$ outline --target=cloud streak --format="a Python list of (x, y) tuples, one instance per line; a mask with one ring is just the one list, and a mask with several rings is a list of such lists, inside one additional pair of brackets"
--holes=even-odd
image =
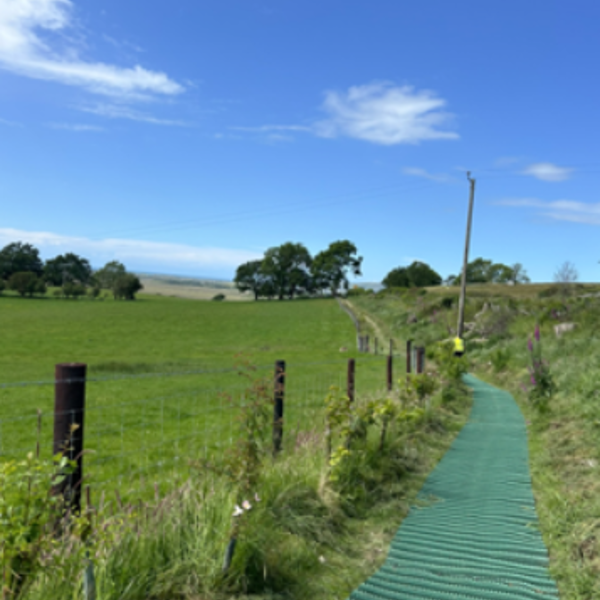
[(417, 91), (411, 86), (398, 87), (389, 82), (376, 82), (364, 85), (351, 87), (345, 92), (327, 91), (321, 109), (327, 114), (326, 118), (316, 121), (309, 125), (265, 125), (253, 127), (230, 127), (235, 130), (261, 133), (286, 132), (302, 132), (325, 138), (347, 137), (380, 145), (417, 144), (424, 141), (445, 139), (454, 140), (459, 138), (458, 134), (445, 128), (451, 125), (455, 116), (443, 110), (447, 102), (428, 90)]
[(454, 116), (441, 110), (447, 102), (428, 90), (417, 91), (411, 86), (396, 87), (387, 82), (350, 87), (346, 93), (327, 91), (322, 109), (330, 116), (314, 125), (317, 135), (334, 138), (344, 136), (383, 145), (414, 144), (424, 141), (440, 139), (459, 139), (457, 133), (440, 129), (452, 121)]
[(0, 67), (20, 75), (37, 79), (56, 81), (68, 85), (84, 88), (91, 92), (127, 99), (140, 99), (159, 95), (172, 96), (184, 92), (183, 86), (169, 78), (165, 73), (149, 70), (138, 65), (126, 68), (100, 62), (92, 62), (80, 59), (77, 50), (73, 45), (61, 53), (52, 48), (51, 40), (55, 41), (57, 36), (64, 35), (74, 27), (73, 4), (70, 0), (0, 0)]
[(594, 225), (600, 225), (600, 203), (589, 204), (577, 201), (568, 200), (544, 201), (534, 198), (508, 198), (492, 202), (495, 205), (499, 205), (517, 207), (531, 207), (539, 209), (539, 214), (555, 220), (573, 222)]
[(406, 175), (418, 177), (441, 183), (448, 183), (454, 179), (445, 174), (435, 174), (427, 172), (425, 169), (416, 167), (403, 167), (402, 172)]
[(535, 163), (527, 167), (520, 172), (522, 174), (532, 176), (543, 181), (554, 182), (563, 181), (569, 179), (573, 171), (571, 168), (560, 167), (551, 163)]
[(130, 261), (137, 264), (154, 265), (173, 269), (190, 268), (206, 269), (227, 268), (235, 268), (244, 262), (261, 258), (262, 254), (253, 251), (208, 247), (198, 247), (189, 245), (126, 239), (110, 238), (99, 240), (93, 240), (84, 237), (66, 236), (50, 232), (29, 231), (6, 228), (0, 228), (0, 245), (4, 245), (17, 241), (33, 244), (40, 249), (42, 255), (49, 257), (66, 252), (75, 252), (88, 258), (92, 264), (101, 265), (111, 260)]
[(161, 119), (140, 111), (132, 109), (126, 106), (109, 104), (99, 104), (94, 106), (88, 106), (78, 107), (81, 111), (111, 119), (123, 119), (130, 120), (158, 125), (186, 127), (190, 124), (178, 120)]

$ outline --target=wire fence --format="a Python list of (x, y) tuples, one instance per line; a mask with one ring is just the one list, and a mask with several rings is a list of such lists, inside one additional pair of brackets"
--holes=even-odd
[[(225, 451), (239, 435), (237, 419), (241, 406), (250, 401), (248, 381), (241, 381), (236, 369), (191, 370), (78, 378), (70, 378), (28, 382), (9, 382), (0, 384), (0, 460), (23, 459), (30, 451), (48, 459), (56, 450), (58, 421), (66, 419), (71, 423), (81, 422), (83, 457), (83, 485), (90, 484), (95, 491), (113, 492), (118, 489), (123, 499), (148, 497), (157, 486), (163, 494), (188, 477), (198, 460), (207, 459)], [(352, 360), (286, 364), (285, 372), (283, 451), (293, 448), (305, 432), (321, 433), (324, 428), (324, 400), (333, 385), (345, 393), (349, 384), (349, 364)], [(357, 395), (385, 393), (388, 385), (390, 360), (385, 356), (366, 355), (356, 360), (356, 376), (352, 383)], [(82, 418), (76, 411), (56, 411), (59, 385), (72, 386), (79, 383), (85, 390), (85, 406)], [(248, 374), (252, 378), (260, 377), (274, 385), (274, 373), (273, 364), (256, 367)], [(56, 396), (54, 406), (52, 400), (53, 390)]]

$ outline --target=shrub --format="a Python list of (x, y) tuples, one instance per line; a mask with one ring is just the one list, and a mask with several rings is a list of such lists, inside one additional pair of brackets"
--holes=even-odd
[(0, 295), (3, 292), (6, 286), (4, 280), (0, 279)]
[(31, 296), (39, 289), (39, 281), (37, 276), (34, 272), (27, 271), (18, 272), (11, 275), (8, 282), (9, 288), (19, 293), (22, 297), (26, 295)]
[(130, 273), (126, 273), (116, 278), (114, 282), (112, 290), (115, 299), (135, 300), (135, 294), (143, 288), (143, 286), (138, 277)]
[(214, 301), (224, 301), (226, 297), (225, 294), (221, 293), (214, 295), (212, 299)]
[(76, 299), (80, 296), (85, 295), (86, 289), (84, 285), (69, 281), (62, 285), (62, 291), (64, 296), (68, 298), (72, 297)]

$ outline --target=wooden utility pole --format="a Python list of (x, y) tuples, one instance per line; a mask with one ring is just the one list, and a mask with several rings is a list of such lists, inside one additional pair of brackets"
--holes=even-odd
[(459, 304), (459, 310), (457, 330), (457, 337), (462, 338), (463, 334), (465, 298), (466, 292), (466, 275), (468, 260), (468, 256), (470, 237), (471, 228), (475, 186), (475, 179), (470, 177), (470, 172), (467, 172), (467, 177), (470, 183), (470, 195), (468, 215), (465, 246), (461, 284), (461, 292)]

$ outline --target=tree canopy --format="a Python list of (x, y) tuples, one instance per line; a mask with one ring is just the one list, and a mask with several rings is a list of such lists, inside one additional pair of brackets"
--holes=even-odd
[(102, 268), (94, 272), (93, 277), (97, 284), (102, 288), (112, 290), (117, 280), (122, 276), (126, 274), (126, 269), (124, 265), (117, 261), (110, 261)]
[(382, 283), (386, 288), (393, 287), (422, 287), (440, 285), (442, 281), (441, 276), (425, 263), (419, 261), (415, 261), (407, 267), (398, 267), (389, 272), (384, 279)]
[(0, 252), (0, 278), (7, 280), (15, 273), (24, 272), (29, 272), (33, 273), (38, 277), (42, 275), (44, 266), (39, 254), (39, 250), (32, 245), (27, 243), (23, 243), (19, 241), (6, 245)]
[(342, 286), (343, 290), (348, 290), (348, 281), (347, 276), (349, 272), (356, 276), (361, 276), (361, 270), (360, 269), (363, 258), (356, 256), (357, 252), (356, 246), (348, 240), (342, 240), (331, 243), (328, 248), (315, 256), (311, 266), (311, 274), (313, 278), (314, 286), (318, 289), (329, 289), (334, 297)]
[(46, 261), (44, 268), (44, 277), (47, 282), (55, 286), (61, 286), (68, 282), (86, 284), (90, 282), (92, 275), (92, 269), (88, 260), (73, 253), (67, 253)]
[[(531, 281), (520, 263), (516, 263), (512, 266), (508, 266), (501, 263), (494, 263), (490, 260), (479, 257), (468, 263), (466, 273), (466, 283), (509, 283), (513, 284), (528, 283)], [(451, 274), (446, 281), (450, 285), (456, 285), (461, 283), (461, 274), (455, 276)]]
[(261, 271), (270, 281), (276, 296), (281, 300), (286, 296), (292, 299), (296, 293), (303, 291), (308, 291), (312, 290), (310, 271), (312, 260), (310, 253), (303, 244), (288, 242), (276, 247), (269, 248), (266, 252), (261, 265)]
[(348, 240), (340, 240), (330, 244), (327, 249), (319, 253), (313, 258), (307, 248), (300, 243), (287, 242), (279, 246), (269, 248), (262, 259), (246, 262), (237, 268), (234, 283), (240, 292), (252, 291), (256, 300), (260, 297), (276, 297), (281, 300), (294, 297), (299, 294), (318, 294), (326, 290), (335, 295), (341, 289), (348, 289), (348, 275), (361, 275), (360, 269), (362, 258), (357, 256), (356, 246)]

